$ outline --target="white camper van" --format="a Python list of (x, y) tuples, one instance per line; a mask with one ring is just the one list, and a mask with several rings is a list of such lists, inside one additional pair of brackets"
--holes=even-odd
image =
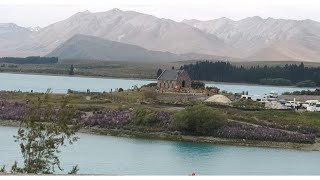
[(316, 112), (320, 112), (320, 103), (318, 103), (320, 102), (316, 103), (315, 107), (316, 111)]
[(267, 102), (268, 100), (267, 98), (269, 97), (266, 95), (243, 95), (242, 94), (241, 99), (254, 100), (252, 101), (263, 102)]
[(310, 103), (307, 108), (307, 111), (316, 112), (320, 112), (320, 102), (316, 102), (318, 103)]
[[(306, 109), (308, 109), (309, 106), (313, 106), (317, 103), (319, 103), (319, 100), (307, 100), (306, 102), (302, 104), (302, 107)], [(312, 107), (311, 108), (312, 110)]]

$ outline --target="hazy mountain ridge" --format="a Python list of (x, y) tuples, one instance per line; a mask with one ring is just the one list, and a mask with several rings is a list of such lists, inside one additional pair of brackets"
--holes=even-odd
[[(221, 39), (227, 44), (234, 48), (240, 49), (243, 53), (240, 57), (252, 59), (287, 60), (319, 60), (319, 52), (320, 48), (319, 44), (320, 40), (320, 23), (312, 20), (289, 20), (268, 18), (264, 19), (258, 16), (236, 21), (234, 21), (227, 18), (222, 18), (208, 21), (188, 20), (184, 20), (183, 22), (189, 25), (216, 36)], [(282, 57), (282, 59), (273, 59), (276, 57)], [(277, 55), (270, 53), (275, 51)]]
[(80, 12), (64, 20), (55, 23), (43, 28), (24, 28), (10, 23), (5, 26), (0, 23), (0, 56), (8, 56), (46, 55), (61, 45), (69, 39), (78, 34), (93, 36), (108, 40), (139, 46), (148, 50), (167, 52), (175, 54), (193, 54), (195, 58), (200, 57), (207, 57), (227, 56), (235, 58), (242, 58), (246, 60), (267, 60), (272, 61), (277, 60), (320, 61), (320, 23), (312, 20), (289, 20), (269, 18), (265, 19), (255, 16), (236, 21), (226, 18), (221, 18), (207, 21), (191, 20), (186, 20), (178, 22), (132, 11), (122, 11), (118, 9), (114, 9), (104, 12), (92, 13), (88, 11)]
[(91, 13), (87, 11), (76, 14), (65, 20), (53, 24), (41, 29), (41, 31), (33, 33), (28, 41), (22, 46), (21, 50), (31, 50), (38, 51), (42, 53), (48, 53), (55, 48), (74, 35), (79, 34), (95, 36), (106, 39), (140, 46), (150, 50), (165, 51), (169, 51), (173, 53), (189, 53), (216, 54), (224, 54), (228, 48), (226, 45), (213, 35), (208, 34), (190, 26), (185, 24), (166, 19), (160, 19), (150, 15), (147, 15), (131, 11), (123, 11), (116, 9), (114, 9), (106, 12), (96, 13)]
[(22, 27), (17, 25), (13, 23), (0, 23), (0, 55), (3, 56), (13, 56), (14, 54), (18, 54), (19, 56), (19, 53), (17, 53), (16, 48), (18, 46), (24, 41), (27, 39), (28, 39), (32, 32), (27, 28)]
[(58, 57), (62, 59), (67, 59), (100, 60), (115, 60), (124, 61), (147, 62), (155, 62), (159, 61), (163, 62), (170, 61), (177, 61), (193, 59), (200, 59), (223, 60), (223, 57), (214, 57), (209, 55), (195, 54), (181, 54), (179, 55), (168, 52), (155, 51), (151, 51), (138, 46), (108, 40), (92, 36), (77, 34), (72, 37), (62, 44), (46, 56), (51, 56)]

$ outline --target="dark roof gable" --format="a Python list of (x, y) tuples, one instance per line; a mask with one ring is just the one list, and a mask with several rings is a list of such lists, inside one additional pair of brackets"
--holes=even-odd
[(157, 79), (158, 80), (177, 80), (178, 76), (181, 73), (185, 71), (183, 70), (164, 70)]

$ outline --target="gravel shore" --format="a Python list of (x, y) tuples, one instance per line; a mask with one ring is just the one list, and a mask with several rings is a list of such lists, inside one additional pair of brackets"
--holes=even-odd
[[(148, 132), (148, 133), (126, 130), (122, 130), (102, 128), (92, 127), (81, 128), (80, 133), (103, 135), (123, 137), (133, 138), (154, 139), (175, 141), (179, 141), (199, 143), (221, 144), (228, 145), (246, 146), (257, 147), (279, 148), (288, 149), (293, 149), (309, 151), (320, 151), (320, 144), (318, 138), (316, 143), (312, 144), (305, 144), (285, 142), (262, 141), (250, 140), (244, 140), (219, 138), (213, 137), (197, 136), (177, 135), (167, 132)], [(0, 126), (20, 127), (19, 121), (9, 120), (0, 120)]]

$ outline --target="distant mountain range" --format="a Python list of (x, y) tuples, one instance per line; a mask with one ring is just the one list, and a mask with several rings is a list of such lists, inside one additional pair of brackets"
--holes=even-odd
[(23, 27), (17, 26), (16, 24), (10, 23), (0, 23), (0, 56), (20, 56), (20, 53), (18, 49), (17, 51), (17, 47), (23, 42), (27, 40), (30, 36), (32, 32), (28, 29)]
[(86, 59), (148, 61), (172, 61), (192, 59), (222, 59), (250, 61), (320, 61), (320, 23), (312, 20), (292, 20), (252, 17), (237, 21), (226, 18), (222, 18), (208, 21), (190, 20), (185, 20), (181, 22), (176, 22), (172, 20), (159, 18), (149, 15), (131, 11), (122, 11), (117, 8), (106, 12), (92, 13), (88, 11), (78, 13), (67, 19), (55, 23), (43, 28), (25, 28), (12, 24), (0, 24), (0, 56), (56, 55), (61, 58)]
[(254, 60), (295, 60), (318, 61), (320, 60), (320, 23), (312, 20), (300, 20), (302, 21), (293, 20), (275, 19), (271, 18), (263, 19), (259, 17), (251, 17), (239, 21), (235, 21), (225, 18), (207, 21), (189, 20), (185, 20), (182, 22), (199, 29), (205, 32), (216, 36), (231, 47), (240, 51), (237, 57)]
[(135, 62), (155, 62), (159, 61), (166, 62), (183, 60), (198, 59), (220, 59), (224, 57), (217, 57), (208, 55), (192, 54), (176, 54), (168, 52), (154, 51), (148, 50), (139, 46), (122, 43), (92, 36), (77, 34), (59, 46), (54, 50), (46, 56), (53, 57), (58, 57), (62, 59), (69, 59), (90, 60), (88, 59), (103, 60), (128, 61)]

